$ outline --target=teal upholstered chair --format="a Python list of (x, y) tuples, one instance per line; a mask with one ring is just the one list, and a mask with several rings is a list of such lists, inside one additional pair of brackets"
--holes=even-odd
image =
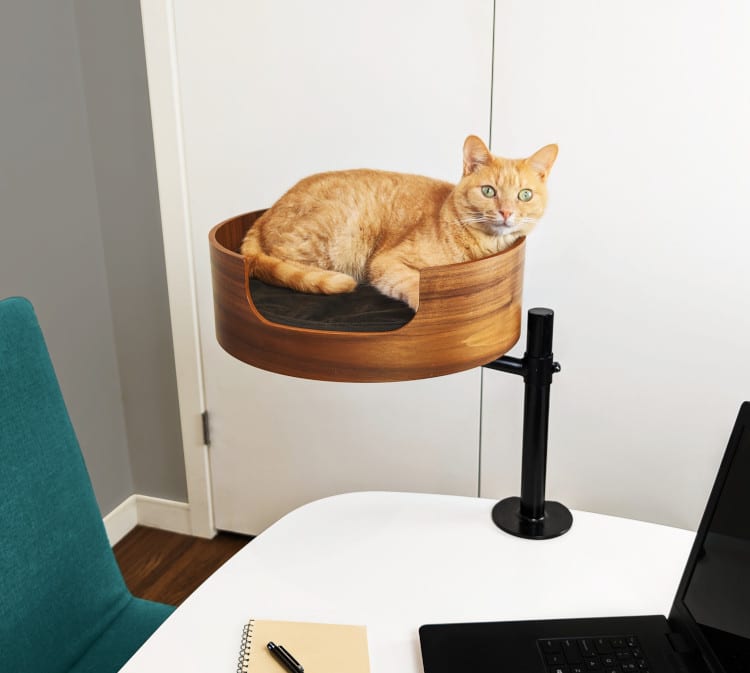
[(11, 673), (116, 672), (172, 611), (172, 607), (134, 598), (127, 589), (108, 542), (91, 484), (33, 308), (26, 299), (13, 298), (0, 301), (0, 671)]

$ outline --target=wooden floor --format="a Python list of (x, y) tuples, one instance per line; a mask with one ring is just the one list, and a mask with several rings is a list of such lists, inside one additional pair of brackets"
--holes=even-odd
[(135, 596), (177, 606), (218, 568), (253, 538), (231, 533), (219, 533), (212, 541), (141, 526), (137, 526), (114, 546), (113, 550), (128, 587)]

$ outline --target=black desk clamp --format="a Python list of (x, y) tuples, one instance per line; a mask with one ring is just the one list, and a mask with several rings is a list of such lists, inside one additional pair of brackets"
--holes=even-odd
[(545, 501), (545, 490), (550, 391), (553, 374), (560, 371), (560, 365), (553, 360), (552, 343), (554, 311), (544, 308), (533, 308), (528, 311), (527, 336), (527, 349), (522, 359), (505, 356), (483, 366), (493, 369), (523, 376), (525, 384), (521, 485), (521, 496), (505, 498), (496, 504), (492, 511), (492, 518), (495, 524), (503, 530), (516, 536), (531, 539), (547, 539), (559, 536), (568, 531), (572, 525), (572, 516), (568, 508), (557, 502)]

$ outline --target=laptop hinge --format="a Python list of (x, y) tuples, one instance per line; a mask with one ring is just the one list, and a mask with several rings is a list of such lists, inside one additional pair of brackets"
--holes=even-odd
[(695, 644), (685, 637), (680, 633), (676, 633), (667, 633), (667, 637), (673, 650), (680, 655), (690, 655), (698, 653), (698, 649)]

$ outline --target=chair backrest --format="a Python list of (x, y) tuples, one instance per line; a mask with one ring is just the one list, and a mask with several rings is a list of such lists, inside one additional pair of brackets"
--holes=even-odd
[(131, 599), (110, 547), (93, 490), (33, 308), (26, 299), (13, 298), (0, 301), (0, 668), (4, 671), (33, 671), (41, 673), (67, 671)]

